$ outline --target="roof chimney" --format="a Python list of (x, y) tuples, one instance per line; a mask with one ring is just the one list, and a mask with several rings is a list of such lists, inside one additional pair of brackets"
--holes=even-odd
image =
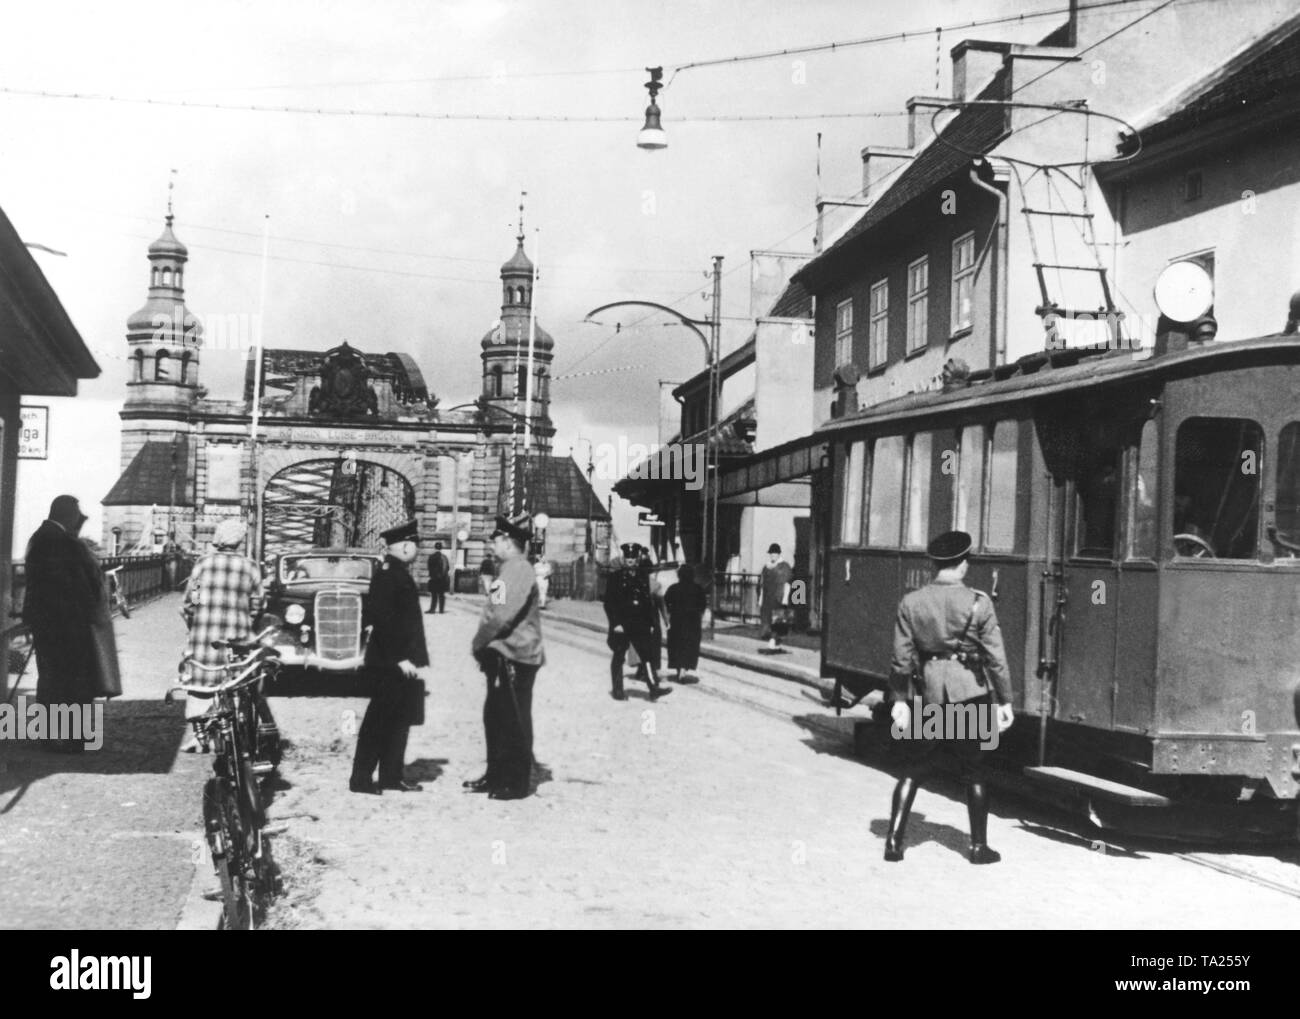
[(863, 176), (862, 181), (862, 194), (869, 201), (875, 200), (883, 190), (887, 178), (892, 179), (900, 171), (903, 163), (914, 158), (914, 153), (909, 149), (881, 146), (866, 146), (861, 151)]
[(1010, 43), (973, 40), (964, 40), (951, 49), (953, 92), (956, 101), (967, 101), (975, 99), (1001, 67), (1006, 54), (1010, 51)]
[(948, 105), (951, 101), (947, 98), (915, 96), (907, 100), (908, 124), (908, 148), (915, 152), (927, 144), (934, 134), (931, 124), (936, 108)]

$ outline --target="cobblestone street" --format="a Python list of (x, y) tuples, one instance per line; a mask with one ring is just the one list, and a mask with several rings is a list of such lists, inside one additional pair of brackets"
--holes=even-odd
[[(408, 774), (426, 784), (423, 793), (355, 796), (345, 791), (355, 730), (364, 701), (333, 697), (276, 698), (276, 715), (294, 745), (282, 769), (292, 788), (279, 796), (271, 811), (286, 822), (288, 898), (272, 917), (274, 925), (319, 927), (796, 927), (1290, 927), (1300, 918), (1298, 898), (1155, 851), (1120, 855), (1093, 852), (1087, 839), (1058, 830), (1071, 822), (996, 796), (989, 841), (1005, 854), (1001, 866), (974, 869), (964, 860), (967, 818), (957, 787), (943, 782), (919, 796), (903, 865), (884, 864), (881, 849), (893, 778), (852, 758), (849, 718), (837, 720), (794, 683), (708, 662), (701, 681), (652, 706), (634, 683), (628, 703), (610, 700), (603, 639), (547, 616), (548, 662), (539, 679), (533, 708), (541, 783), (532, 799), (505, 803), (463, 792), (459, 783), (482, 772), (481, 688), (468, 648), (476, 616), (462, 598), (442, 617), (425, 617), (437, 681), (432, 687), (425, 726), (411, 731)], [(1279, 883), (1294, 882), (1295, 862), (1250, 857)]]
[[(919, 795), (902, 865), (880, 859), (893, 777), (852, 757), (851, 718), (837, 719), (797, 682), (706, 661), (701, 680), (652, 705), (631, 681), (629, 702), (610, 700), (603, 637), (561, 620), (590, 614), (560, 601), (544, 616), (549, 652), (534, 699), (539, 786), (531, 799), (503, 803), (462, 791), (460, 782), (482, 771), (481, 682), (467, 650), (477, 616), (473, 599), (458, 598), (441, 617), (424, 617), (435, 669), (425, 726), (412, 730), (407, 773), (425, 784), (423, 793), (358, 797), (345, 789), (364, 698), (326, 694), (273, 697), (274, 710), (291, 745), (281, 769), (285, 786), (270, 806), (274, 856), (284, 871), (285, 893), (272, 907), (267, 926), (281, 928), (550, 927), (956, 927), (1283, 928), (1300, 920), (1300, 868), (1292, 854), (1210, 851), (1210, 865), (1250, 870), (1269, 886), (1197, 865), (1164, 850), (1094, 852), (1078, 820), (995, 794), (989, 839), (1005, 856), (997, 867), (973, 868), (963, 858), (968, 821), (957, 785), (941, 781)], [(183, 635), (174, 596), (143, 607), (118, 626), (126, 693), (109, 707), (105, 748), (74, 761), (19, 744), (0, 745), (0, 859), (10, 877), (0, 907), (0, 923), (8, 927), (171, 928), (211, 877), (198, 846), (199, 791), (209, 758), (176, 754), (182, 730), (179, 706), (161, 704)]]

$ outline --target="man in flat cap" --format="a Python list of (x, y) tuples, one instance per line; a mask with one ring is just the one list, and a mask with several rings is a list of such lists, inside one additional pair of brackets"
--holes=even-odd
[(545, 661), (535, 572), (524, 553), (531, 536), (531, 520), (525, 513), (511, 519), (499, 515), (491, 538), (499, 569), (490, 583), (480, 623), (471, 648), (488, 682), (484, 714), (487, 767), (484, 775), (462, 784), (473, 792), (487, 792), (492, 799), (520, 799), (531, 793), (533, 755), (532, 696), (537, 673)]
[(672, 692), (672, 688), (663, 686), (658, 675), (660, 656), (658, 616), (659, 611), (652, 594), (648, 573), (640, 567), (642, 548), (638, 543), (626, 543), (621, 546), (623, 557), (622, 567), (609, 575), (604, 602), (609, 628), (607, 644), (613, 653), (610, 668), (612, 698), (622, 701), (627, 699), (623, 684), (623, 669), (628, 649), (632, 646), (645, 668), (651, 701)]
[[(25, 555), (26, 582), (22, 618), (30, 626), (38, 669), (37, 700), (45, 706), (89, 704), (96, 697), (122, 694), (107, 591), (98, 560), (78, 535), (87, 518), (80, 510), (78, 500), (69, 494), (54, 498), (48, 516), (30, 538)], [(45, 746), (53, 751), (80, 752), (85, 743), (73, 740), (51, 740)]]
[[(975, 704), (979, 710), (989, 711), (996, 698), (998, 729), (1008, 729), (1014, 720), (1008, 665), (991, 597), (964, 584), (973, 538), (963, 531), (948, 531), (933, 539), (926, 550), (937, 571), (931, 584), (906, 594), (900, 602), (895, 630), (890, 682), (894, 696), (891, 719), (899, 732), (909, 731), (912, 699), (919, 696), (926, 704)], [(975, 770), (981, 743), (978, 734), (969, 731), (962, 740), (947, 732), (943, 741), (906, 741), (895, 745), (906, 748), (903, 775), (895, 788), (884, 857), (890, 863), (903, 860), (905, 827), (919, 783), (936, 769), (938, 751), (946, 744), (967, 787), (971, 864), (997, 863), (1001, 856), (987, 845), (987, 794)]]
[[(181, 664), (182, 681), (190, 685), (217, 686), (225, 677), (220, 673), (209, 670), (226, 663), (226, 652), (212, 647), (214, 641), (249, 641), (254, 635), (254, 624), (263, 602), (263, 579), (259, 566), (240, 551), (246, 537), (247, 526), (240, 518), (228, 518), (218, 523), (212, 540), (213, 550), (197, 561), (188, 581), (180, 610), (189, 630)], [(213, 705), (211, 700), (187, 697), (185, 714), (188, 720), (203, 714)], [(187, 730), (180, 749), (191, 754), (200, 748), (193, 730)], [(210, 667), (201, 670), (194, 665)]]
[[(367, 597), (364, 622), (372, 627), (364, 661), (374, 690), (360, 726), (349, 787), (352, 792), (378, 794), (384, 790), (419, 792), (423, 787), (404, 778), (404, 761), (410, 726), (418, 719), (414, 698), (422, 693), (417, 681), (426, 675), (429, 663), (418, 588), (407, 567), (418, 556), (418, 524), (412, 520), (381, 533), (387, 552), (382, 566), (374, 572)], [(378, 783), (373, 779), (378, 766)]]

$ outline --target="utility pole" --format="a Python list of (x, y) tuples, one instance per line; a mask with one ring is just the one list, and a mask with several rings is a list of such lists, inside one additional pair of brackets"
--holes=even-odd
[(710, 606), (709, 639), (714, 639), (717, 602), (718, 571), (717, 564), (719, 479), (717, 442), (718, 438), (718, 424), (721, 417), (720, 390), (721, 282), (723, 255), (714, 255), (713, 260), (713, 277), (711, 326), (711, 345), (709, 391), (709, 416), (705, 439), (705, 463), (707, 500), (705, 506), (705, 526), (708, 539), (705, 561), (709, 574), (709, 602)]

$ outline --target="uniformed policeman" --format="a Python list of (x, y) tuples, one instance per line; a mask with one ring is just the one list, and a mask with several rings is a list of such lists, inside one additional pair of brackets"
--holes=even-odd
[[(998, 727), (1004, 731), (1014, 722), (1008, 666), (991, 597), (964, 585), (972, 539), (966, 532), (952, 531), (937, 536), (926, 549), (938, 572), (930, 584), (904, 596), (898, 609), (890, 678), (895, 700), (892, 710), (893, 725), (901, 732), (909, 731), (912, 699), (927, 689), (926, 702), (973, 703), (986, 712), (996, 697)], [(905, 826), (920, 781), (935, 769), (940, 743), (906, 742), (907, 756), (903, 774), (894, 791), (884, 860), (895, 862), (903, 859)], [(996, 863), (1001, 856), (987, 845), (987, 795), (974, 770), (981, 744), (972, 732), (959, 741), (946, 732), (946, 749), (954, 756), (966, 783), (971, 837), (969, 857), (973, 864)], [(981, 691), (974, 697), (946, 697), (934, 691), (946, 681), (949, 690)]]
[(609, 626), (607, 644), (613, 653), (610, 669), (612, 686), (611, 695), (616, 700), (627, 700), (623, 685), (623, 667), (629, 646), (633, 648), (645, 667), (650, 699), (655, 700), (672, 692), (672, 688), (661, 685), (658, 674), (658, 665), (660, 657), (658, 619), (658, 609), (654, 602), (647, 573), (639, 567), (642, 547), (634, 542), (621, 545), (623, 561), (621, 568), (609, 574), (604, 604)]
[[(418, 556), (418, 523), (413, 520), (380, 534), (388, 548), (384, 562), (372, 577), (366, 604), (365, 623), (372, 627), (365, 662), (374, 689), (359, 731), (349, 788), (354, 792), (378, 794), (385, 789), (407, 792), (419, 792), (423, 787), (404, 778), (404, 761), (409, 729), (413, 716), (412, 704), (414, 681), (425, 676), (429, 664), (418, 589), (407, 567)], [(378, 784), (372, 778), (377, 764), (379, 771)]]
[(484, 715), (487, 768), (482, 777), (462, 783), (465, 788), (477, 792), (487, 791), (492, 799), (517, 799), (530, 795), (533, 758), (532, 694), (537, 674), (545, 659), (539, 612), (539, 596), (535, 572), (524, 551), (531, 538), (531, 519), (524, 513), (512, 520), (499, 515), (491, 538), (499, 569), (489, 586), (480, 625), (472, 641), (472, 650), (486, 677), (487, 687)]

